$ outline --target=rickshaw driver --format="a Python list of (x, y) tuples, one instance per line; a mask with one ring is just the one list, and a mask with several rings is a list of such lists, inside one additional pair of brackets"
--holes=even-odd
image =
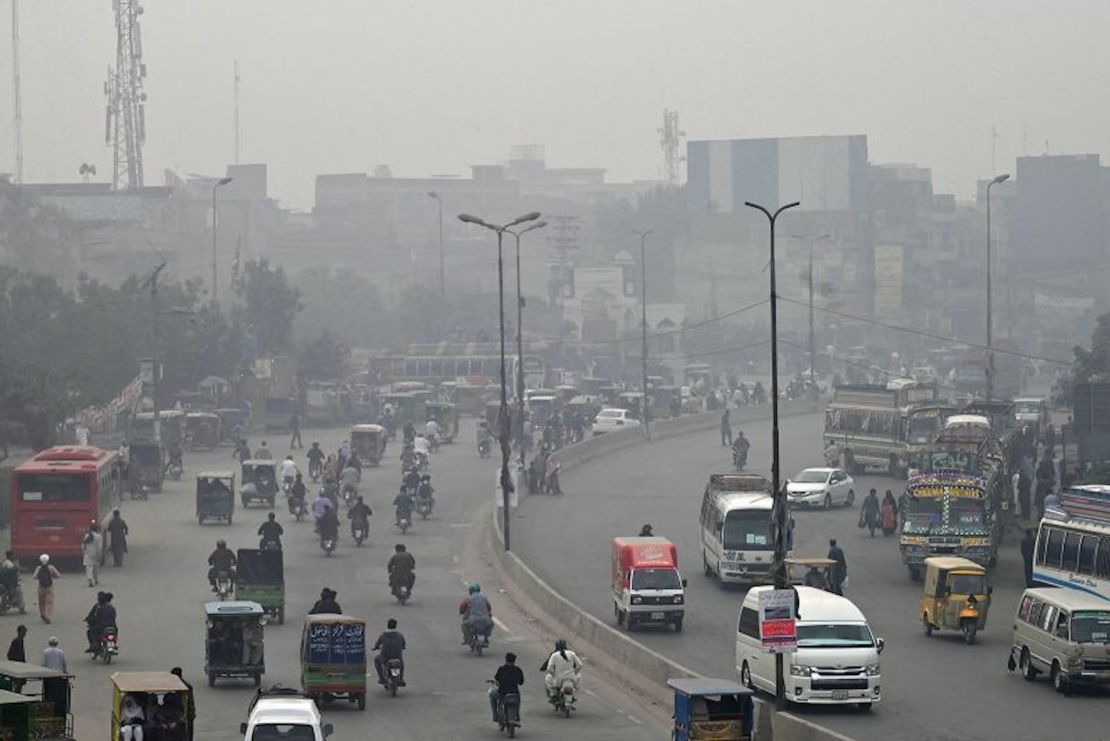
[(829, 587), (824, 575), (816, 565), (810, 565), (808, 570), (804, 578), (804, 585), (806, 586), (828, 591)]
[(228, 573), (230, 579), (234, 584), (235, 578), (235, 569), (237, 561), (234, 552), (227, 548), (226, 540), (219, 539), (216, 544), (216, 548), (209, 557), (208, 560), (210, 567), (208, 574), (208, 579), (212, 588), (212, 591), (216, 591), (216, 587), (215, 582), (217, 574), (222, 571)]

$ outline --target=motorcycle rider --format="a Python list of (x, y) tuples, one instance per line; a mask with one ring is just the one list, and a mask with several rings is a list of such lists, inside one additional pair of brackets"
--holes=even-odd
[(395, 524), (400, 525), (402, 519), (411, 520), (411, 513), (414, 507), (414, 502), (412, 497), (409, 493), (408, 487), (403, 484), (393, 502), (395, 509)]
[(175, 467), (179, 470), (183, 470), (183, 451), (178, 441), (175, 440), (170, 442), (167, 449), (168, 460), (168, 467)]
[(347, 512), (347, 518), (351, 520), (352, 537), (354, 537), (354, 531), (361, 525), (364, 533), (369, 533), (370, 525), (370, 518), (372, 514), (371, 508), (365, 504), (362, 496), (358, 496), (355, 503), (351, 506)]
[(411, 594), (415, 579), (414, 571), (416, 566), (415, 559), (412, 554), (407, 552), (405, 544), (396, 544), (395, 552), (387, 564), (387, 569), (391, 591), (395, 593), (398, 587), (405, 586)]
[(321, 590), (320, 599), (316, 601), (308, 614), (342, 614), (342, 608), (336, 600), (337, 592), (327, 587)]
[(319, 441), (313, 441), (306, 455), (308, 462), (309, 475), (314, 479), (318, 479), (321, 475), (323, 463), (325, 456), (324, 452), (319, 446)]
[(326, 540), (332, 540), (334, 544), (338, 542), (339, 522), (337, 513), (329, 500), (323, 513), (317, 521), (317, 527), (319, 532), (321, 544)]
[(320, 488), (317, 493), (316, 497), (311, 504), (311, 510), (318, 526), (320, 520), (327, 508), (332, 507), (332, 500), (327, 496), (324, 488)]
[(516, 655), (510, 651), (505, 658), (505, 664), (498, 668), (494, 678), (495, 684), (489, 691), (489, 699), (494, 723), (500, 722), (499, 716), (499, 706), (501, 698), (507, 695), (514, 694), (520, 697), (520, 686), (524, 683), (525, 679), (523, 672), (516, 664)]
[(378, 674), (378, 682), (382, 685), (386, 685), (385, 674), (386, 663), (395, 659), (400, 662), (401, 675), (397, 686), (405, 686), (403, 651), (407, 648), (404, 636), (397, 629), (397, 619), (390, 618), (387, 622), (387, 630), (379, 635), (372, 649), (379, 652), (374, 661), (375, 668)]
[(266, 521), (262, 523), (257, 533), (261, 537), (259, 549), (265, 549), (268, 543), (272, 543), (276, 544), (277, 549), (281, 550), (281, 537), (284, 533), (283, 527), (276, 521), (276, 516), (274, 512), (270, 512)]
[(307, 494), (307, 490), (300, 473), (297, 473), (293, 484), (290, 490), (289, 495), (290, 510), (293, 513), (304, 507)]
[(260, 447), (255, 450), (252, 457), (257, 460), (272, 460), (273, 458), (271, 450), (267, 446), (266, 440), (261, 440)]
[(18, 609), (21, 613), (25, 611), (25, 607), (20, 582), (20, 571), (18, 566), (15, 562), (14, 553), (10, 550), (5, 553), (5, 558), (0, 564), (0, 585), (7, 593), (9, 605)]
[(291, 453), (280, 463), (280, 473), (284, 485), (291, 487), (295, 479), (299, 474), (298, 469)]
[(540, 670), (546, 672), (544, 680), (550, 702), (555, 703), (566, 681), (570, 681), (577, 691), (581, 678), (582, 662), (576, 654), (567, 648), (567, 642), (561, 638), (555, 641), (555, 650), (541, 665)]
[(468, 585), (468, 596), (462, 600), (459, 606), (459, 613), (462, 617), (461, 627), (463, 636), (463, 645), (469, 645), (472, 633), (483, 637), (483, 644), (488, 647), (493, 625), (492, 616), (493, 618), (492, 607), (488, 600), (480, 591), (480, 586), (476, 581)]
[(416, 468), (412, 468), (405, 471), (403, 478), (403, 486), (409, 490), (410, 494), (414, 496), (417, 494), (422, 478), (421, 474), (414, 469)]
[(440, 431), (438, 423), (434, 418), (429, 418), (425, 425), (425, 430), (424, 434), (430, 445), (433, 449), (437, 447), (440, 439)]
[(403, 432), (403, 443), (407, 445), (412, 444), (416, 434), (414, 425), (410, 420), (404, 423)]
[(733, 451), (734, 461), (742, 468), (747, 462), (748, 451), (750, 447), (750, 443), (741, 430), (738, 430), (732, 446)]
[(232, 457), (239, 460), (240, 463), (250, 460), (252, 456), (249, 446), (245, 438), (237, 438), (236, 446), (233, 452)]
[(234, 584), (235, 576), (235, 569), (237, 562), (235, 554), (228, 548), (225, 540), (219, 539), (216, 544), (216, 548), (209, 557), (208, 562), (210, 566), (208, 577), (213, 592), (217, 592), (216, 583), (216, 577), (217, 573), (222, 571), (228, 573), (230, 579)]
[(417, 500), (425, 503), (431, 508), (434, 504), (435, 500), (433, 495), (435, 490), (431, 483), (431, 474), (425, 474), (421, 476), (420, 481), (417, 487)]
[(430, 444), (427, 438), (418, 433), (413, 442), (413, 449), (415, 458), (418, 464), (422, 461), (425, 466), (430, 465)]
[(102, 592), (97, 593), (97, 601), (91, 609), (85, 619), (87, 626), (87, 637), (89, 645), (85, 652), (95, 654), (99, 649), (100, 642), (105, 628), (112, 627), (117, 627), (117, 615), (115, 607), (110, 603), (114, 596), (111, 592)]
[(361, 478), (361, 473), (360, 469), (352, 465), (356, 460), (353, 455), (351, 459), (348, 463), (347, 467), (343, 469), (340, 479), (340, 490), (341, 494), (346, 495), (348, 491), (357, 495), (357, 488)]

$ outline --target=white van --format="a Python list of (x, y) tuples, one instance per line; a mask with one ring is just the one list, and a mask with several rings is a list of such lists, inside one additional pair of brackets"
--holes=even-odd
[(1026, 680), (1033, 681), (1040, 674), (1046, 674), (1057, 691), (1068, 695), (1076, 684), (1110, 685), (1110, 602), (1079, 590), (1046, 587), (1026, 589), (1022, 597), (1014, 621), (1012, 645), (1008, 666), (1010, 670), (1019, 669)]
[[(771, 530), (771, 519), (774, 500), (770, 493), (770, 484), (762, 475), (746, 474), (712, 474), (704, 492), (700, 518), (700, 530), (704, 572), (708, 577), (716, 576), (722, 583), (737, 583), (754, 584), (768, 582), (773, 550)], [(792, 519), (788, 523), (788, 551), (792, 544)]]
[[(881, 699), (879, 655), (884, 647), (883, 639), (874, 637), (864, 615), (849, 599), (813, 587), (797, 586), (798, 599), (797, 650), (784, 656), (784, 675), (786, 699), (796, 703), (819, 704), (857, 704), (861, 710), (868, 710)], [(735, 666), (741, 682), (747, 687), (775, 694), (775, 654), (763, 653), (759, 629), (759, 594), (771, 586), (757, 586), (749, 590), (741, 607), (735, 644)]]

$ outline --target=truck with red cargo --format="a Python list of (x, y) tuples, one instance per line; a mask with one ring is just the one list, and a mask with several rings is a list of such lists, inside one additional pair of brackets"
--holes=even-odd
[(617, 537), (612, 540), (611, 583), (614, 611), (618, 625), (623, 625), (629, 630), (638, 625), (673, 626), (676, 632), (681, 631), (684, 616), (686, 580), (679, 573), (676, 546), (664, 537)]

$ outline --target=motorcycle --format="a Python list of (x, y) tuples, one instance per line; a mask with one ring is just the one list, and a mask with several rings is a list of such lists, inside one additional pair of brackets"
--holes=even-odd
[(416, 451), (414, 454), (415, 467), (418, 472), (423, 472), (427, 470), (429, 465), (428, 455), (420, 451)]
[(562, 685), (554, 695), (549, 697), (549, 701), (553, 706), (556, 712), (562, 713), (565, 718), (569, 718), (572, 711), (576, 710), (576, 702), (575, 687), (573, 681), (568, 679), (563, 682)]
[(221, 571), (216, 574), (215, 584), (217, 599), (220, 601), (225, 601), (229, 599), (233, 590), (233, 582), (230, 573), (226, 571)]
[(318, 461), (310, 461), (308, 466), (310, 478), (313, 483), (318, 483), (322, 474), (322, 464)]
[(130, 496), (132, 500), (140, 499), (146, 501), (149, 497), (149, 488), (141, 483), (135, 482), (131, 488), (130, 492)]
[(170, 461), (166, 467), (166, 475), (171, 479), (176, 481), (181, 479), (183, 472), (183, 464), (179, 461)]
[(402, 662), (398, 659), (387, 659), (384, 673), (385, 677), (385, 689), (392, 697), (396, 697), (398, 688), (405, 684), (402, 678)]
[(354, 485), (346, 484), (342, 486), (341, 495), (345, 506), (348, 510), (355, 502), (358, 495), (357, 489)]
[(733, 454), (733, 463), (736, 471), (742, 471), (747, 462), (747, 452), (745, 451), (734, 449)]
[(118, 628), (111, 626), (103, 629), (99, 642), (93, 647), (92, 660), (102, 659), (105, 664), (110, 664), (113, 657), (118, 654)]
[(294, 497), (291, 493), (287, 495), (287, 503), (290, 514), (294, 516), (295, 520), (300, 523), (308, 513), (307, 506), (304, 497)]
[(282, 487), (282, 491), (284, 495), (288, 497), (291, 493), (294, 481), (294, 477), (287, 476), (283, 478)]
[(397, 600), (399, 604), (403, 606), (411, 596), (410, 588), (404, 584), (394, 584), (391, 588), (391, 593)]
[(369, 524), (367, 520), (361, 518), (356, 520), (352, 521), (351, 528), (351, 533), (357, 547), (361, 547), (364, 541), (368, 538)]
[(487, 459), (490, 455), (492, 446), (489, 437), (479, 440), (478, 445), (478, 451), (481, 459)]
[(429, 494), (418, 494), (415, 499), (415, 508), (417, 513), (425, 520), (432, 512), (434, 505), (434, 498)]
[(396, 522), (402, 533), (404, 535), (411, 526), (411, 512), (398, 510), (397, 515)]
[(440, 445), (438, 436), (428, 436), (430, 452), (434, 453), (439, 451)]
[(260, 541), (259, 550), (282, 550), (282, 545), (279, 538), (269, 538), (263, 537)]
[(334, 538), (328, 537), (322, 537), (320, 545), (326, 557), (331, 557), (336, 547), (336, 542)]
[(492, 623), (487, 631), (480, 631), (472, 628), (468, 628), (466, 637), (468, 647), (471, 652), (481, 656), (484, 650), (490, 646), (490, 632), (492, 632)]
[(26, 613), (22, 592), (20, 585), (17, 582), (14, 587), (0, 586), (0, 614), (4, 614), (13, 609), (17, 609), (20, 614)]
[[(510, 693), (505, 695), (499, 695), (497, 702), (497, 722), (499, 726), (499, 731), (505, 733), (511, 738), (515, 737), (516, 728), (520, 726), (520, 695), (516, 693)], [(492, 680), (486, 680), (490, 684), (497, 684)]]

